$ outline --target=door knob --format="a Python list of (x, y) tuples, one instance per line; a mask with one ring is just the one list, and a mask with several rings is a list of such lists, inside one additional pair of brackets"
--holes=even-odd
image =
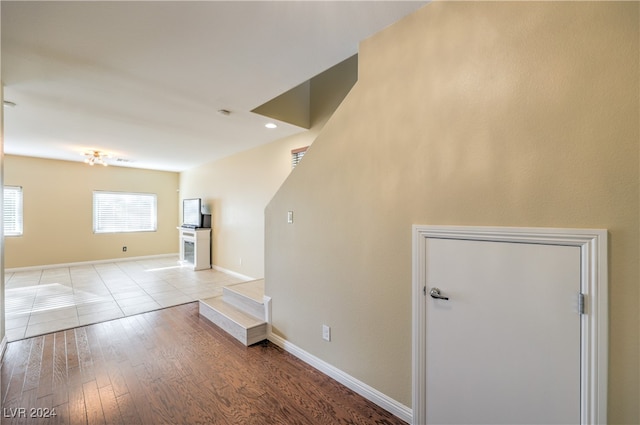
[(432, 298), (436, 299), (449, 300), (449, 298), (442, 295), (439, 288), (432, 288), (429, 293)]

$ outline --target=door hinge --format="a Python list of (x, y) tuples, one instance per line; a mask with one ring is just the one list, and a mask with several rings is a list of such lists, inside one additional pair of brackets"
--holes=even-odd
[(585, 311), (585, 295), (582, 293), (578, 293), (578, 313), (581, 314), (586, 314)]

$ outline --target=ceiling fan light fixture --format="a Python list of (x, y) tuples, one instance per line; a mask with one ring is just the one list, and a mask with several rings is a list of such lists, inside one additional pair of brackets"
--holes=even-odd
[(105, 167), (109, 165), (106, 163), (106, 159), (110, 155), (103, 152), (93, 150), (95, 151), (89, 151), (84, 153), (85, 157), (86, 157), (84, 162), (92, 166), (98, 164), (105, 166)]

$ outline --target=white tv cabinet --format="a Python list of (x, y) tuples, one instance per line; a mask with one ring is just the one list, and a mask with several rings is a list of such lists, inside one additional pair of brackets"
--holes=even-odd
[(180, 263), (184, 266), (189, 266), (196, 270), (211, 269), (211, 228), (195, 228), (197, 229), (178, 227), (180, 235)]

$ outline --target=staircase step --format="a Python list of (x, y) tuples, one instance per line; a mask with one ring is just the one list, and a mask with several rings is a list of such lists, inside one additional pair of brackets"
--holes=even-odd
[(199, 300), (199, 313), (210, 321), (224, 330), (242, 343), (247, 346), (257, 343), (267, 338), (267, 324), (264, 320), (255, 317), (226, 302), (221, 296)]
[(223, 288), (223, 299), (228, 303), (244, 311), (261, 319), (265, 318), (264, 293), (264, 279), (257, 280), (230, 285)]
[(257, 302), (262, 303), (264, 296), (264, 279), (258, 279), (256, 280), (248, 281), (225, 286), (225, 288), (231, 291), (244, 295), (245, 297), (253, 299)]

